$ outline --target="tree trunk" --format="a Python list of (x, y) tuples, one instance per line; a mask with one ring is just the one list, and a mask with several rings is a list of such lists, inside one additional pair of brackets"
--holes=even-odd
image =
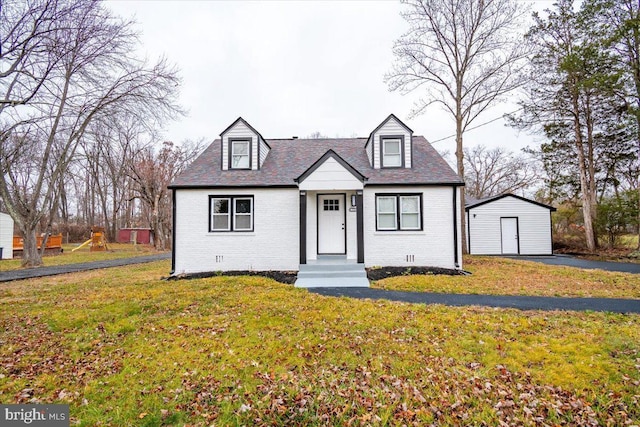
[(154, 236), (154, 245), (156, 250), (163, 251), (165, 250), (164, 236), (161, 224), (159, 211), (160, 209), (159, 205), (160, 203), (160, 196), (156, 195), (154, 198), (152, 214), (152, 225)]
[(572, 103), (574, 119), (574, 132), (576, 149), (578, 157), (580, 181), (583, 217), (587, 247), (590, 252), (596, 251), (596, 246), (592, 213), (594, 209), (592, 206), (592, 198), (590, 194), (590, 186), (587, 177), (587, 167), (584, 149), (584, 144), (582, 136), (582, 132), (579, 113), (580, 111), (577, 89), (574, 89), (572, 96)]
[[(462, 129), (462, 116), (461, 113), (456, 117), (456, 152), (457, 168), (460, 179), (464, 182), (464, 159)], [(464, 254), (468, 253), (467, 246), (465, 204), (465, 191), (460, 191), (460, 210), (461, 238), (462, 250)], [(458, 111), (460, 108), (459, 103), (458, 105)]]
[[(597, 193), (595, 171), (594, 149), (593, 122), (590, 94), (587, 93), (585, 101), (585, 119), (587, 131), (587, 149), (586, 166), (588, 190), (589, 206), (590, 210), (589, 215), (593, 224), (597, 219)], [(595, 246), (596, 250), (598, 246), (597, 232), (592, 225), (593, 239)]]
[(25, 226), (20, 228), (23, 235), (23, 246), (22, 261), (21, 263), (22, 267), (35, 267), (40, 266), (43, 264), (41, 255), (37, 247), (36, 226)]

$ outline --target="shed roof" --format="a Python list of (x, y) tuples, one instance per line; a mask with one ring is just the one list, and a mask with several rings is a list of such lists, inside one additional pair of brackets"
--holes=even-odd
[(299, 177), (330, 150), (346, 161), (352, 168), (367, 179), (366, 185), (464, 185), (457, 175), (423, 136), (413, 136), (412, 141), (413, 159), (411, 168), (375, 169), (371, 167), (365, 149), (366, 138), (302, 139), (266, 139), (271, 149), (260, 170), (222, 170), (221, 164), (222, 158), (220, 139), (216, 139), (189, 167), (172, 182), (169, 188), (252, 187), (297, 187), (295, 179)]
[(465, 211), (489, 203), (499, 200), (506, 197), (513, 197), (520, 200), (536, 205), (546, 208), (552, 211), (556, 211), (555, 207), (538, 202), (530, 199), (515, 195), (511, 193), (502, 194), (481, 199), (477, 199), (470, 197), (467, 198), (465, 205)]

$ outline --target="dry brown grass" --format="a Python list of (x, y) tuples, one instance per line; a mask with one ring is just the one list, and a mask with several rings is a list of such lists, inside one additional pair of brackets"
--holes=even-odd
[(71, 426), (109, 426), (344, 425), (360, 426), (419, 425), (458, 426), (485, 425), (552, 426), (633, 425), (640, 416), (640, 316), (605, 313), (540, 312), (474, 307), (452, 307), (324, 297), (259, 277), (218, 277), (178, 282), (158, 280), (169, 268), (167, 261), (0, 285), (0, 403), (53, 402), (70, 404)]
[[(134, 245), (126, 243), (108, 243), (108, 250), (101, 252), (91, 252), (88, 246), (81, 248), (74, 252), (71, 251), (80, 244), (63, 244), (63, 254), (45, 256), (43, 259), (44, 266), (49, 266), (80, 263), (105, 260), (133, 257), (137, 256), (150, 255), (156, 252), (152, 245)], [(21, 259), (14, 259), (12, 260), (4, 260), (0, 261), (0, 271), (7, 271), (21, 269)]]
[(385, 289), (444, 293), (550, 296), (573, 297), (640, 298), (640, 275), (596, 270), (586, 270), (570, 267), (545, 265), (540, 263), (495, 257), (465, 256), (463, 267), (473, 275), (465, 276), (424, 275), (420, 276), (400, 276), (382, 280), (372, 283), (373, 287)]

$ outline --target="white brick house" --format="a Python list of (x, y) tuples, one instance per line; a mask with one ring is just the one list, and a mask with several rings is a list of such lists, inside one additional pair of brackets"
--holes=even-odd
[(462, 181), (422, 136), (414, 136), (412, 131), (394, 115), (389, 115), (367, 138), (305, 139), (265, 139), (241, 117), (221, 133), (221, 138), (214, 141), (190, 167), (171, 184), (174, 197), (174, 245), (171, 270), (174, 275), (217, 271), (266, 270), (299, 271), (297, 286), (368, 286), (363, 267), (384, 266), (422, 266), (462, 269), (459, 206)]

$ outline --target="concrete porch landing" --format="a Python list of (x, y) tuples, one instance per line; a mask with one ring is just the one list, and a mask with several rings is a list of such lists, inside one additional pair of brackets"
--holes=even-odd
[(317, 260), (309, 260), (307, 264), (300, 264), (295, 287), (305, 288), (328, 287), (369, 287), (369, 282), (366, 275), (364, 264), (360, 264), (353, 260), (347, 260), (345, 256), (340, 256), (329, 255), (325, 256), (319, 256)]

